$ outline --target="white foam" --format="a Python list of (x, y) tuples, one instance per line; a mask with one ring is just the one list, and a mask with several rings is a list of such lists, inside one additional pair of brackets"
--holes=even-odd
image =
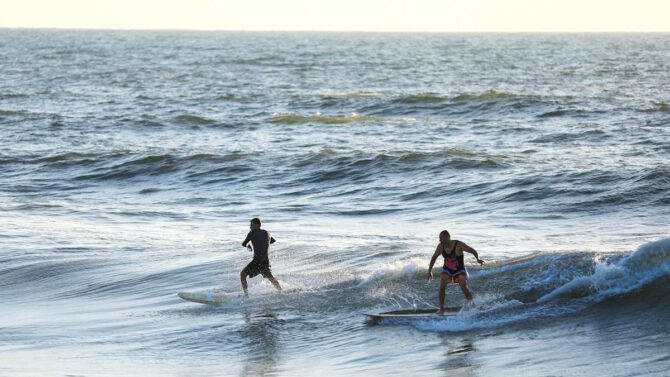
[(590, 296), (598, 301), (614, 296), (631, 292), (639, 289), (653, 280), (666, 275), (670, 272), (670, 238), (645, 244), (641, 246), (632, 254), (614, 262), (609, 262), (596, 257), (595, 269), (593, 275), (577, 277), (566, 284), (539, 298), (536, 302), (541, 303), (560, 298), (574, 298)]
[(364, 287), (372, 283), (380, 281), (384, 281), (401, 278), (405, 278), (410, 281), (414, 276), (424, 270), (427, 279), (428, 268), (425, 258), (411, 258), (413, 259), (399, 260), (384, 264), (374, 271), (366, 275), (356, 287), (360, 288)]
[[(595, 268), (591, 275), (575, 277), (570, 281), (537, 300), (537, 304), (524, 304), (516, 300), (507, 300), (492, 294), (475, 295), (473, 304), (465, 307), (455, 315), (421, 320), (404, 321), (420, 330), (439, 332), (458, 332), (479, 329), (497, 327), (517, 322), (558, 316), (580, 310), (586, 302), (600, 301), (610, 297), (632, 292), (661, 277), (667, 276), (670, 272), (670, 238), (641, 245), (634, 253), (621, 258), (606, 258), (594, 256)], [(551, 301), (560, 298), (581, 298), (585, 300), (573, 300), (571, 305), (564, 302), (551, 303)]]
[(458, 332), (476, 329), (496, 327), (502, 325), (519, 321), (539, 316), (540, 314), (536, 308), (529, 310), (524, 310), (524, 304), (516, 300), (506, 300), (491, 294), (475, 296), (472, 304), (465, 305), (457, 314), (423, 320), (411, 321), (410, 324), (421, 330), (439, 332)]

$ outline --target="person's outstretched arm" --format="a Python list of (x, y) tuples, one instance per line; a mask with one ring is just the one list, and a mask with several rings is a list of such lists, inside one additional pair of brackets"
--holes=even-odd
[(460, 245), (463, 252), (467, 252), (474, 255), (478, 263), (481, 265), (485, 262), (484, 261), (480, 259), (476, 250), (464, 243), (460, 241), (459, 242), (459, 247)]

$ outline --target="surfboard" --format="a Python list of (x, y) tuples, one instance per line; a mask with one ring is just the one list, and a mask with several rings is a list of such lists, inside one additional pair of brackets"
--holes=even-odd
[(178, 292), (178, 296), (184, 300), (193, 302), (198, 303), (212, 305), (222, 305), (234, 300), (238, 296), (212, 291), (206, 291), (204, 292)]
[[(398, 319), (415, 319), (438, 318), (440, 317), (438, 313), (440, 309), (431, 308), (426, 309), (412, 309), (393, 311), (378, 313), (364, 313), (364, 315), (374, 320), (391, 319), (393, 318)], [(456, 307), (453, 308), (445, 308), (444, 315), (452, 315), (457, 313), (461, 309)]]

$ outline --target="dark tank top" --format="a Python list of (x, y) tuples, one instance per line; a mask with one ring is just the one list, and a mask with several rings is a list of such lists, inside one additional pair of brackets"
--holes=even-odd
[(454, 241), (454, 244), (450, 253), (447, 254), (443, 244), (442, 247), (442, 255), (444, 259), (444, 263), (443, 268), (448, 271), (452, 274), (465, 270), (464, 263), (464, 255), (457, 256), (455, 249), (459, 241)]

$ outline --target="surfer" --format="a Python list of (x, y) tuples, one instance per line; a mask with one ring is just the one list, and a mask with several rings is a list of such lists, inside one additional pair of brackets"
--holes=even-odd
[(472, 296), (467, 286), (467, 281), (468, 273), (464, 264), (464, 251), (474, 255), (478, 263), (481, 265), (485, 262), (479, 258), (477, 251), (460, 241), (456, 240), (451, 240), (449, 232), (444, 229), (439, 236), (440, 241), (431, 259), (428, 271), (428, 282), (433, 278), (432, 271), (435, 262), (441, 253), (444, 259), (444, 264), (442, 269), (439, 293), (440, 315), (443, 315), (444, 311), (445, 292), (447, 284), (452, 281), (459, 284), (462, 291), (468, 301), (472, 300)]
[(253, 260), (240, 272), (241, 284), (244, 291), (244, 296), (248, 298), (248, 291), (246, 277), (252, 278), (260, 274), (269, 280), (277, 290), (281, 292), (281, 288), (278, 281), (273, 277), (270, 266), (268, 253), (270, 244), (277, 242), (270, 233), (265, 230), (261, 229), (261, 221), (257, 218), (250, 220), (250, 231), (241, 245), (254, 253)]

